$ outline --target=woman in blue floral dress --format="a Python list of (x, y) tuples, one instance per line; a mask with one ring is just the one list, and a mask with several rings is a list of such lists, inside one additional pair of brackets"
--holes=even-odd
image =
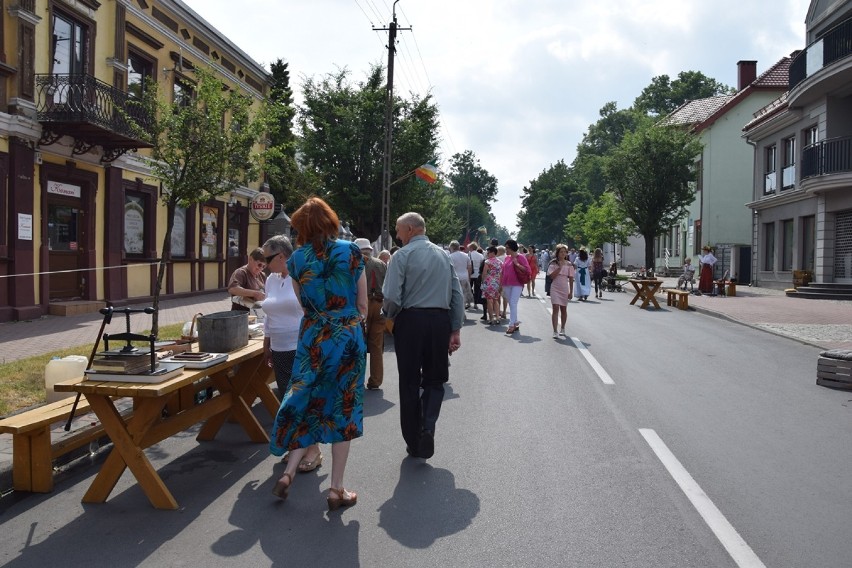
[(298, 233), (296, 242), (299, 247), (287, 262), (295, 291), (304, 311), (290, 386), (284, 395), (273, 426), (270, 445), (271, 453), (277, 456), (290, 452), (286, 470), (275, 485), (272, 493), (285, 500), (296, 471), (308, 447), (320, 443), (332, 443), (332, 466), (331, 485), (327, 499), (330, 509), (356, 504), (357, 494), (343, 488), (343, 478), (351, 440), (363, 434), (363, 416), (362, 403), (365, 368), (366, 345), (361, 323), (367, 312), (367, 289), (362, 255), (358, 247), (349, 241), (337, 240), (339, 221), (333, 210), (320, 198), (311, 198), (292, 215), (291, 224)]

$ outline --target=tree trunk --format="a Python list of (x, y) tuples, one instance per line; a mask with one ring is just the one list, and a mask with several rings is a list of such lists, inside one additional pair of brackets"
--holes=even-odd
[(648, 234), (642, 233), (645, 241), (645, 265), (646, 271), (650, 271), (655, 272), (654, 251), (654, 234)]
[(176, 205), (175, 199), (170, 197), (167, 202), (167, 221), (166, 230), (162, 246), (158, 271), (153, 297), (153, 303), (154, 313), (152, 317), (152, 334), (157, 336), (159, 327), (158, 315), (159, 305), (159, 298), (167, 265), (170, 261), (171, 251), (171, 236), (173, 228)]

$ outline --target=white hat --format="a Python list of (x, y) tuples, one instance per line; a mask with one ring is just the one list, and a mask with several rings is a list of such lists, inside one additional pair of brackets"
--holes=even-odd
[(365, 238), (359, 238), (354, 241), (354, 242), (359, 248), (361, 250), (370, 249), (368, 250), (372, 251), (372, 246), (369, 240)]

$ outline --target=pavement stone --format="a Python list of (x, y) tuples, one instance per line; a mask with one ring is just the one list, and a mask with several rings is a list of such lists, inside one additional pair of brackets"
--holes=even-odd
[[(783, 291), (762, 288), (738, 287), (735, 297), (689, 296), (690, 311), (722, 318), (825, 349), (852, 349), (852, 301), (818, 300), (787, 297)], [(0, 324), (0, 362), (5, 363), (70, 346), (81, 346), (81, 354), (88, 356), (102, 321), (102, 315), (96, 313), (74, 316), (44, 316), (36, 320)], [(207, 314), (230, 309), (229, 298), (223, 291), (161, 301), (159, 319), (162, 325), (189, 321), (198, 313)], [(0, 440), (0, 493), (6, 493), (11, 487), (11, 475), (12, 447), (10, 435), (1, 435)], [(142, 315), (131, 316), (131, 331), (140, 332), (151, 327), (150, 318)], [(124, 332), (124, 318), (115, 318), (107, 330), (116, 333)], [(55, 440), (66, 434), (63, 423), (57, 423), (52, 431)], [(76, 419), (71, 432), (80, 426), (90, 424), (92, 415)], [(675, 287), (676, 278), (665, 278), (663, 287)], [(136, 308), (145, 308), (148, 304), (130, 306)]]

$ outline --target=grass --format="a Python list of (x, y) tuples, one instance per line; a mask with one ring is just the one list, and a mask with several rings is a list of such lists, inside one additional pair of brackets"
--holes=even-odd
[[(45, 402), (44, 374), (48, 362), (54, 357), (64, 357), (70, 355), (82, 355), (87, 357), (91, 354), (92, 344), (67, 348), (57, 351), (24, 359), (13, 361), (0, 365), (0, 416), (5, 416), (17, 410)], [(180, 337), (183, 325), (180, 323), (161, 327), (158, 336), (165, 338), (173, 338)], [(148, 346), (143, 342), (134, 342), (142, 346)], [(151, 330), (145, 330), (142, 334), (149, 334)]]

